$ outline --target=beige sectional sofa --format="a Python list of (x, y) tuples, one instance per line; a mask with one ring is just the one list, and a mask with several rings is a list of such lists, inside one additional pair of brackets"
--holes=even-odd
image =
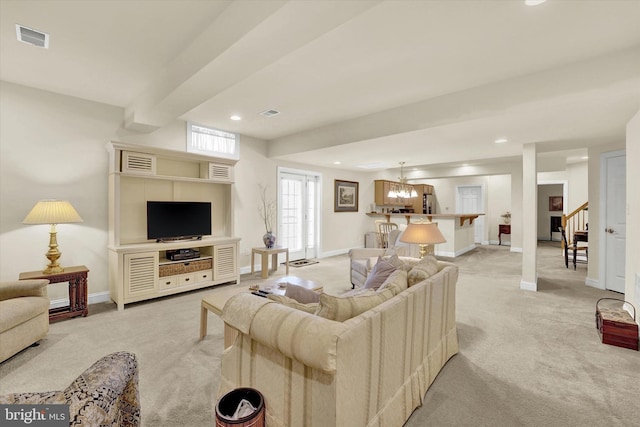
[(47, 290), (48, 280), (40, 279), (6, 282), (0, 283), (0, 362), (5, 360), (43, 338), (47, 335), (49, 328), (49, 300), (47, 296)]
[(458, 344), (455, 319), (455, 289), (458, 276), (457, 265), (437, 261), (437, 273), (405, 289), (373, 308), (342, 322), (331, 320), (246, 293), (231, 298), (225, 306), (222, 317), (226, 324), (239, 331), (236, 341), (222, 354), (220, 396), (237, 387), (253, 387), (265, 396), (267, 426), (343, 427), (374, 426), (401, 426), (423, 401), (426, 392), (448, 359), (458, 352)]

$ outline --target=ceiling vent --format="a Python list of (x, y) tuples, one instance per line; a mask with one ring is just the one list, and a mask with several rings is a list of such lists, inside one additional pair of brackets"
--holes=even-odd
[(47, 49), (49, 46), (49, 35), (45, 33), (16, 24), (16, 33), (18, 41), (19, 41)]
[(266, 117), (271, 117), (280, 114), (280, 112), (276, 110), (272, 109), (268, 109), (270, 110), (266, 110), (260, 113), (259, 114)]

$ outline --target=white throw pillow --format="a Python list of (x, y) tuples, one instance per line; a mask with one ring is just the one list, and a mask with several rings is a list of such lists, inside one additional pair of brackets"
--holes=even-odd
[(437, 260), (435, 257), (428, 255), (421, 259), (410, 271), (408, 275), (408, 285), (409, 287), (423, 280), (427, 279), (438, 272), (438, 267)]

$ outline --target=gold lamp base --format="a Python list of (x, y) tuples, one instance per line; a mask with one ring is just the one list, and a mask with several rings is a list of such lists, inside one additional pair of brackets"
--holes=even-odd
[(43, 270), (43, 274), (54, 274), (63, 272), (64, 268), (58, 264), (58, 260), (61, 256), (61, 253), (58, 249), (57, 239), (57, 235), (55, 227), (55, 223), (51, 225), (50, 238), (49, 249), (46, 254), (46, 258), (50, 261), (45, 270)]

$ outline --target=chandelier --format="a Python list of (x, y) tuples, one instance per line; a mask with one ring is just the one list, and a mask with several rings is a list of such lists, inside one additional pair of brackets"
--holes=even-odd
[(407, 184), (407, 178), (403, 176), (403, 166), (406, 162), (399, 162), (401, 170), (400, 171), (399, 184), (395, 184), (389, 191), (387, 197), (392, 198), (413, 198), (419, 196), (413, 186)]

